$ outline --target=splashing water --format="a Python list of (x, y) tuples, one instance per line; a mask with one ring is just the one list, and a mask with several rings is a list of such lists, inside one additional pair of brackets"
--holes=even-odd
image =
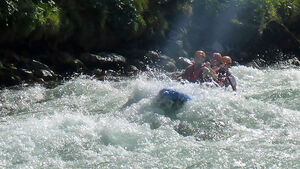
[[(98, 81), (84, 76), (66, 82), (62, 85), (50, 89), (37, 85), (30, 87), (21, 87), (21, 89), (5, 89), (0, 92), (0, 168), (7, 168), (300, 168), (300, 70), (295, 68), (280, 70), (271, 68), (263, 70), (240, 66), (231, 68), (232, 73), (237, 77), (238, 91), (233, 93), (231, 89), (202, 87), (192, 83), (183, 85), (176, 81), (170, 79), (162, 73), (156, 73), (160, 78), (153, 78), (144, 73), (135, 79), (130, 79), (119, 82)], [(162, 88), (171, 88), (188, 95), (192, 98), (181, 108), (174, 112), (167, 112), (156, 106), (154, 101), (158, 93)], [(172, 113), (173, 117), (167, 114)]]

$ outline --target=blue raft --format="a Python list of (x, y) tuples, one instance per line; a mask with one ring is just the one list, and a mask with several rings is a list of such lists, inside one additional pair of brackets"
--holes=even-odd
[(161, 90), (160, 89), (158, 96), (156, 100), (157, 105), (163, 110), (165, 111), (165, 114), (172, 117), (173, 116), (176, 114), (177, 110), (181, 109), (185, 103), (191, 99), (189, 96), (183, 93), (181, 93), (172, 89), (169, 89), (165, 88)]
[(178, 92), (172, 89), (169, 89), (165, 88), (161, 90), (160, 89), (159, 95), (162, 99), (163, 98), (170, 100), (174, 102), (179, 102), (184, 103), (192, 99), (187, 95), (183, 93)]

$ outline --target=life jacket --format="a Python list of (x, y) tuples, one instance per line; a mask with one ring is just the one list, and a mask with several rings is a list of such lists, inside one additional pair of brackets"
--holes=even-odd
[(187, 69), (187, 70), (184, 75), (183, 78), (189, 81), (190, 82), (194, 82), (192, 83), (199, 82), (203, 82), (202, 74), (202, 70), (201, 68), (205, 66), (203, 65), (202, 64), (200, 68), (195, 70), (194, 68), (194, 64), (192, 65), (190, 65)]

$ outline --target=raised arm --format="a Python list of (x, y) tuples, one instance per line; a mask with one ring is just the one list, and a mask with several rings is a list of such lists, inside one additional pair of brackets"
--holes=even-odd
[(217, 81), (217, 77), (218, 78), (216, 73), (210, 66), (210, 64), (206, 64), (206, 66), (202, 68), (203, 74), (203, 78), (207, 77), (205, 76), (209, 76), (209, 77), (213, 78), (214, 81)]

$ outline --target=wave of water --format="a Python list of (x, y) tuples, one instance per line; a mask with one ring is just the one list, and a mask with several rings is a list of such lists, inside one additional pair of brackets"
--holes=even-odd
[[(63, 84), (51, 89), (38, 85), (16, 89), (5, 89), (0, 92), (0, 168), (127, 168), (294, 168), (300, 168), (300, 69), (270, 69), (261, 70), (240, 66), (231, 68), (233, 74), (237, 77), (238, 91), (234, 92), (230, 89), (201, 87), (197, 84), (187, 84), (183, 85), (156, 71), (155, 76), (147, 74), (141, 74), (138, 78), (125, 80), (118, 82), (99, 81), (83, 76), (68, 81)], [(158, 107), (154, 101), (159, 91), (167, 87), (188, 94), (192, 99), (176, 112), (166, 112)], [(173, 113), (173, 117), (167, 114)]]

